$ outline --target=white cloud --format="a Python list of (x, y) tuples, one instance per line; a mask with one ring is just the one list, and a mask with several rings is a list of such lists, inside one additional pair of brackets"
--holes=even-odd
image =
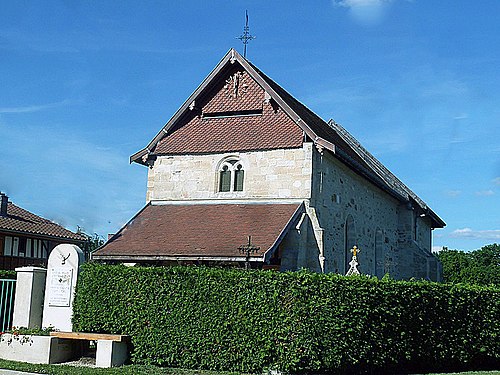
[(446, 195), (452, 198), (459, 197), (457, 196), (461, 195), (462, 191), (458, 190), (449, 190), (445, 192)]
[(356, 7), (362, 7), (379, 6), (383, 4), (384, 3), (388, 3), (392, 1), (393, 0), (334, 0), (334, 5), (341, 7), (351, 8)]
[(500, 177), (495, 177), (497, 178), (493, 179), (493, 183), (498, 186), (500, 186)]
[(15, 107), (0, 107), (0, 113), (8, 113), (12, 114), (13, 113), (27, 113), (36, 112), (48, 109), (59, 107), (66, 105), (71, 104), (71, 101), (66, 99), (62, 101), (40, 105), (21, 106)]
[(334, 6), (339, 7), (347, 8), (354, 20), (364, 25), (372, 25), (380, 23), (383, 19), (385, 14), (387, 5), (394, 1), (392, 0), (333, 0)]
[(476, 194), (478, 196), (491, 196), (495, 194), (494, 191), (490, 190), (486, 190), (482, 191), (477, 191)]
[(477, 231), (470, 228), (465, 228), (461, 229), (457, 229), (452, 232), (450, 236), (452, 237), (465, 238), (475, 238), (480, 239), (495, 240), (500, 239), (500, 230), (481, 230)]
[(444, 246), (432, 246), (432, 253), (440, 253), (438, 252), (442, 251), (443, 247)]
[(468, 117), (468, 115), (464, 113), (460, 114), (456, 116), (453, 117), (454, 120), (460, 120), (467, 119)]

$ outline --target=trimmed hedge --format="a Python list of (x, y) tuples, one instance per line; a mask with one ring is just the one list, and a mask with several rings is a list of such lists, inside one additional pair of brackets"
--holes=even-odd
[(172, 367), (255, 372), (274, 367), (289, 372), (415, 372), (487, 367), (500, 367), (500, 290), (492, 287), (441, 284), (426, 282), (408, 282), (305, 272), (283, 273), (195, 267), (149, 268), (86, 264), (78, 280), (73, 322), (75, 331), (84, 331), (128, 334), (132, 336), (132, 361), (138, 364), (153, 364)]
[(0, 270), (0, 279), (16, 279), (16, 273), (15, 271), (7, 270)]

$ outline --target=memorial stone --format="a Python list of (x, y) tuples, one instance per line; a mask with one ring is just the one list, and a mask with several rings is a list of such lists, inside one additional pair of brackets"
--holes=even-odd
[(77, 279), (80, 266), (84, 261), (84, 254), (78, 246), (67, 244), (62, 244), (55, 247), (52, 251), (48, 260), (46, 284), (42, 326), (45, 327), (51, 326), (60, 331), (72, 331), (72, 325), (71, 320), (73, 308), (73, 303)]

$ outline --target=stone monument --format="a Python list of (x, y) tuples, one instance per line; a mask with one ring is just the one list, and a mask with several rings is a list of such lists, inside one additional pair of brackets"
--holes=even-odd
[(48, 261), (42, 327), (52, 326), (58, 330), (63, 331), (72, 331), (72, 321), (73, 303), (77, 279), (80, 266), (84, 261), (84, 255), (81, 249), (77, 245), (62, 244), (55, 247), (50, 254)]

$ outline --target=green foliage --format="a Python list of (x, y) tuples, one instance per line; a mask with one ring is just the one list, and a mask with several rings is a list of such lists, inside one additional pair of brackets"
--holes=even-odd
[(458, 283), (467, 283), (483, 285), (493, 285), (500, 286), (500, 244), (492, 244), (482, 247), (481, 249), (470, 252), (465, 252), (457, 250), (450, 250), (446, 248), (441, 251), (437, 256), (443, 265), (443, 277), (445, 282)]
[(86, 264), (78, 280), (73, 322), (75, 331), (83, 331), (127, 334), (132, 336), (132, 359), (134, 363), (183, 368), (259, 372), (266, 368), (275, 368), (288, 372), (397, 372), (411, 371), (415, 372), (483, 366), (500, 366), (500, 349), (498, 342), (500, 331), (500, 290), (492, 287), (441, 284), (426, 282), (407, 282), (304, 272), (284, 273), (193, 267), (150, 268)]
[(90, 254), (96, 250), (105, 243), (105, 242), (104, 238), (100, 235), (96, 233), (92, 235), (88, 234), (84, 232), (83, 228), (79, 227), (78, 228), (77, 233), (85, 237), (85, 242), (82, 243), (81, 246), (83, 252), (86, 260), (90, 259)]
[(16, 279), (16, 273), (15, 271), (7, 270), (0, 270), (0, 279)]
[(52, 325), (48, 327), (43, 328), (37, 327), (30, 328), (24, 327), (14, 327), (10, 330), (5, 331), (4, 333), (10, 333), (16, 336), (23, 335), (30, 335), (45, 336), (49, 336), (51, 331), (52, 332), (56, 330), (55, 329)]

